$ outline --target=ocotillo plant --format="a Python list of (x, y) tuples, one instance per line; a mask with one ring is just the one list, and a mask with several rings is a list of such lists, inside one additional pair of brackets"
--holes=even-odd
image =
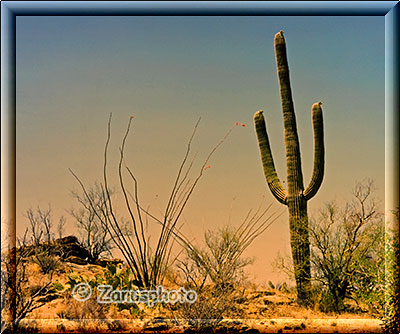
[(275, 35), (275, 51), (284, 123), (284, 130), (287, 170), (287, 190), (284, 189), (277, 175), (274, 164), (262, 110), (255, 113), (254, 118), (255, 126), (266, 180), (272, 193), (279, 202), (287, 206), (289, 211), (289, 221), (291, 246), (297, 290), (298, 302), (302, 304), (308, 304), (311, 284), (310, 255), (310, 249), (308, 227), (307, 202), (316, 194), (323, 180), (324, 164), (323, 121), (322, 115), (321, 102), (312, 105), (312, 115), (314, 134), (314, 164), (312, 178), (308, 187), (304, 190), (299, 142), (291, 90), (285, 40), (282, 31)]

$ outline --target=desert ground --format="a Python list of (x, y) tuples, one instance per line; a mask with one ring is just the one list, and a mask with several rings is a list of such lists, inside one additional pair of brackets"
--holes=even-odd
[[(111, 263), (121, 269), (123, 266), (118, 259), (104, 260), (98, 265), (80, 263), (79, 257), (72, 257), (59, 261), (51, 279), (51, 286), (34, 302), (41, 305), (26, 316), (20, 323), (21, 332), (62, 333), (74, 332), (135, 333), (143, 332), (182, 333), (198, 332), (233, 333), (241, 332), (248, 333), (375, 333), (382, 332), (380, 320), (369, 312), (367, 305), (348, 304), (346, 311), (340, 314), (320, 312), (317, 305), (308, 308), (299, 306), (296, 302), (295, 290), (282, 283), (276, 286), (271, 282), (268, 287), (251, 284), (245, 284), (226, 294), (229, 298), (224, 299), (220, 296), (214, 297), (212, 287), (197, 301), (189, 312), (182, 310), (182, 305), (157, 304), (151, 307), (141, 304), (122, 306), (115, 304), (99, 304), (94, 296), (83, 302), (73, 299), (71, 281), (82, 282), (94, 282), (109, 277), (109, 269), (103, 265)], [(49, 275), (41, 272), (38, 264), (25, 257), (26, 267), (24, 289), (34, 291), (50, 279)], [(177, 280), (172, 270), (165, 283), (165, 289), (176, 288)], [(215, 315), (217, 319), (204, 319)], [(195, 319), (197, 314), (202, 319)]]

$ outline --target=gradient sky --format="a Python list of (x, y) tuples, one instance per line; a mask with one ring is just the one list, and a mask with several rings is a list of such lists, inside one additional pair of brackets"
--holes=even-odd
[(236, 128), (210, 161), (210, 166), (192, 197), (183, 217), (185, 234), (200, 241), (205, 230), (227, 224), (239, 224), (250, 208), (256, 208), (264, 197), (264, 205), (273, 202), (273, 209), (282, 210), (282, 216), (248, 249), (246, 256), (255, 256), (255, 263), (247, 270), (259, 282), (285, 279), (282, 275), (272, 272), (271, 263), (278, 252), (290, 252), (287, 210), (274, 199), (265, 182), (252, 120), (254, 112), (263, 108), (278, 175), (285, 181), (286, 165), (284, 154), (283, 125), (273, 45), (274, 34), (281, 30), (285, 31), (294, 101), (301, 147), (304, 181), (306, 186), (311, 178), (313, 159), (313, 138), (310, 113), (312, 103), (323, 101), (326, 154), (326, 171), (321, 189), (309, 203), (309, 214), (314, 215), (325, 202), (331, 200), (343, 201), (349, 198), (355, 182), (369, 177), (375, 180), (377, 198), (383, 203), (384, 197), (384, 17), (63, 17), (17, 16), (17, 233), (21, 234), (26, 225), (25, 210), (30, 207), (51, 205), (55, 218), (65, 214), (69, 233), (74, 232), (74, 221), (64, 210), (76, 206), (69, 193), (79, 187), (67, 169), (72, 168), (88, 186), (101, 178), (102, 158), (109, 112), (113, 112), (112, 139), (110, 150), (110, 180), (116, 181), (118, 148), (130, 115), (135, 116), (126, 154), (126, 162), (135, 172), (138, 179), (143, 205), (149, 204), (157, 214), (163, 208), (186, 148), (186, 144), (197, 118), (203, 117), (193, 147), (199, 164), (219, 140), (237, 121), (247, 126)]

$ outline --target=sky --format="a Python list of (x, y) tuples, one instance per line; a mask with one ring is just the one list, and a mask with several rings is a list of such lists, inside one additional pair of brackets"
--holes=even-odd
[[(72, 169), (88, 186), (101, 179), (103, 156), (108, 117), (112, 111), (109, 178), (118, 193), (117, 180), (118, 149), (130, 117), (134, 116), (131, 132), (126, 145), (126, 162), (138, 177), (141, 202), (157, 213), (163, 211), (195, 123), (201, 117), (193, 148), (198, 168), (211, 150), (233, 125), (233, 131), (213, 156), (182, 217), (183, 233), (201, 245), (203, 232), (229, 224), (236, 226), (241, 223), (250, 209), (270, 205), (282, 215), (248, 249), (245, 255), (254, 258), (254, 263), (246, 270), (257, 283), (285, 280), (285, 276), (274, 271), (271, 264), (278, 253), (290, 253), (287, 209), (276, 201), (268, 189), (263, 172), (253, 122), (254, 112), (263, 109), (278, 176), (285, 182), (286, 170), (283, 136), (283, 124), (273, 44), (274, 34), (283, 29), (286, 40), (292, 88), (302, 157), (302, 164), (305, 187), (311, 178), (313, 162), (313, 134), (311, 124), (311, 105), (319, 101), (323, 102), (326, 160), (324, 180), (318, 193), (309, 203), (309, 215), (314, 217), (325, 203), (332, 200), (342, 203), (349, 199), (355, 182), (370, 178), (375, 181), (377, 199), (384, 202), (384, 17), (295, 17), (275, 16), (241, 17), (65, 17), (17, 16), (17, 60), (17, 234), (22, 235), (27, 223), (24, 213), (30, 207), (52, 208), (54, 218), (64, 215), (67, 220), (67, 233), (76, 233), (74, 221), (67, 211), (77, 205), (71, 196), (71, 191), (80, 189), (67, 168)], [(235, 126), (238, 121), (246, 126)]]

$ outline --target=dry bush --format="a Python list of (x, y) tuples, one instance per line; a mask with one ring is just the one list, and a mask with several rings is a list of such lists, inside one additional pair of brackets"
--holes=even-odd
[(215, 230), (209, 230), (205, 232), (204, 237), (205, 248), (197, 246), (192, 243), (188, 243), (186, 247), (186, 258), (182, 260), (178, 260), (177, 266), (182, 275), (182, 280), (186, 286), (200, 291), (206, 283), (214, 285), (216, 290), (228, 288), (233, 288), (241, 284), (245, 278), (244, 267), (253, 262), (253, 259), (243, 257), (243, 254), (256, 238), (260, 236), (279, 216), (278, 212), (270, 212), (271, 204), (262, 210), (262, 203), (254, 213), (250, 210), (242, 223), (238, 226), (233, 226), (227, 225)]
[(193, 329), (204, 331), (210, 330), (216, 326), (223, 318), (239, 318), (243, 317), (244, 313), (240, 306), (236, 301), (237, 295), (231, 288), (219, 288), (218, 290), (213, 286), (208, 286), (203, 288), (201, 292), (197, 294), (197, 299), (193, 304), (186, 303), (171, 305), (172, 312), (175, 318), (187, 320)]
[[(321, 210), (319, 216), (310, 220), (310, 234), (313, 283), (311, 294), (312, 304), (315, 310), (338, 313), (345, 311), (349, 306), (349, 302), (355, 303), (357, 310), (361, 310), (363, 305), (367, 305), (371, 315), (382, 315), (384, 308), (384, 279), (385, 275), (384, 252), (385, 236), (383, 219), (377, 208), (377, 202), (373, 196), (373, 182), (368, 180), (362, 183), (357, 183), (353, 190), (352, 200), (348, 201), (344, 206), (340, 207), (335, 202), (328, 202)], [(294, 272), (289, 257), (278, 253), (273, 264), (276, 269), (288, 275), (289, 279), (294, 279)]]
[(57, 312), (58, 317), (62, 319), (74, 320), (78, 321), (85, 320), (99, 320), (107, 318), (108, 304), (99, 304), (95, 296), (85, 301), (78, 301), (69, 294), (65, 294), (64, 300), (62, 304)]
[(187, 289), (191, 289), (197, 291), (197, 300), (193, 303), (174, 304), (171, 308), (176, 318), (185, 319), (197, 330), (209, 330), (217, 324), (224, 318), (238, 318), (243, 317), (244, 313), (238, 301), (245, 301), (244, 292), (239, 289), (243, 284), (246, 277), (244, 267), (251, 263), (252, 259), (243, 257), (243, 252), (250, 246), (254, 239), (264, 232), (278, 216), (276, 212), (267, 214), (270, 206), (262, 211), (260, 207), (253, 215), (251, 210), (239, 227), (227, 226), (221, 228), (216, 231), (206, 231), (204, 235), (205, 248), (196, 247), (193, 243), (187, 245), (186, 256), (183, 260), (179, 260), (177, 265), (180, 275), (176, 283)]
[(33, 257), (33, 262), (39, 265), (40, 271), (44, 274), (48, 274), (54, 272), (59, 268), (61, 259), (57, 256), (53, 255), (47, 251), (46, 250), (39, 252), (37, 252)]
[(381, 215), (377, 211), (377, 205), (373, 197), (373, 185), (372, 181), (356, 184), (353, 193), (353, 200), (349, 202), (341, 209), (333, 203), (329, 203), (322, 209), (319, 217), (311, 221), (310, 228), (310, 236), (312, 248), (312, 261), (314, 272), (314, 280), (318, 282), (324, 292), (320, 305), (323, 311), (342, 312), (346, 307), (344, 302), (346, 297), (352, 299), (357, 303), (361, 302), (372, 303), (376, 309), (383, 309), (384, 299), (384, 223)]
[[(42, 297), (46, 295), (51, 287), (52, 271), (50, 275), (40, 282), (40, 284), (29, 288), (28, 275), (26, 269), (26, 262), (22, 260), (21, 254), (17, 254), (13, 260), (12, 255), (3, 253), (1, 256), (1, 311), (2, 315), (1, 328), (2, 332), (6, 330), (11, 330), (10, 326), (12, 326), (12, 330), (15, 331), (19, 328), (21, 321), (30, 313), (34, 310), (43, 306), (45, 303), (41, 301)], [(6, 321), (5, 312), (9, 311), (13, 304), (14, 306), (14, 319), (13, 323)]]

